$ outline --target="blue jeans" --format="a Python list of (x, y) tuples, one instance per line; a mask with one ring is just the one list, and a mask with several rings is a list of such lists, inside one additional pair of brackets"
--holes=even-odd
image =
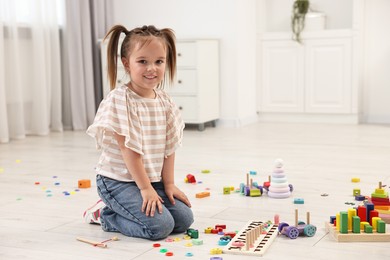
[(186, 231), (194, 221), (192, 211), (189, 207), (179, 200), (175, 199), (176, 204), (172, 205), (165, 193), (163, 182), (152, 183), (152, 185), (160, 197), (164, 200), (163, 207), (163, 211), (160, 215), (157, 211), (153, 217), (147, 216), (141, 210), (143, 200), (140, 191), (135, 182), (120, 182), (97, 174), (97, 186), (98, 194), (106, 205), (101, 211), (100, 219), (103, 231), (112, 232), (119, 232), (127, 236), (143, 238), (154, 240), (164, 239), (172, 233), (182, 233)]

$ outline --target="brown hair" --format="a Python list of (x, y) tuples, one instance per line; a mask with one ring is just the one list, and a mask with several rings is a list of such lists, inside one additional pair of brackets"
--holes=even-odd
[[(161, 38), (165, 42), (167, 53), (167, 64), (165, 77), (171, 85), (174, 81), (176, 72), (176, 58), (175, 35), (172, 29), (166, 28), (160, 30), (152, 25), (135, 28), (129, 32), (123, 25), (115, 25), (109, 30), (104, 39), (105, 41), (108, 37), (109, 39), (107, 50), (108, 76), (111, 90), (115, 88), (117, 76), (118, 48), (119, 40), (122, 32), (126, 35), (123, 40), (120, 50), (120, 54), (121, 58), (127, 58), (139, 42), (142, 46), (150, 42), (153, 37)], [(164, 86), (165, 80), (164, 80), (157, 86), (159, 88)]]

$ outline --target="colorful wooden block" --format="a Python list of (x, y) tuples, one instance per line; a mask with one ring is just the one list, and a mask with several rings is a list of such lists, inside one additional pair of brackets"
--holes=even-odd
[(207, 234), (211, 234), (212, 228), (211, 227), (207, 227), (204, 232)]
[(367, 233), (373, 233), (373, 229), (371, 225), (367, 224), (364, 226), (364, 232)]
[(304, 204), (304, 199), (302, 198), (294, 198), (294, 204)]
[(344, 212), (340, 212), (340, 228), (339, 232), (343, 234), (347, 234), (348, 232), (348, 212), (346, 212), (342, 211)]
[(355, 188), (354, 190), (353, 188), (353, 196), (356, 196), (361, 195), (361, 190), (359, 188)]
[(194, 245), (202, 245), (203, 244), (203, 240), (199, 239), (192, 239), (193, 246)]
[(360, 224), (360, 228), (363, 232), (364, 230), (365, 225), (369, 225), (369, 222), (363, 221), (362, 220)]
[(229, 187), (223, 187), (223, 194), (226, 195), (230, 194), (231, 192), (231, 188)]
[(194, 239), (195, 239), (199, 238), (199, 234), (198, 230), (190, 228), (191, 229), (187, 229), (186, 234), (187, 232), (187, 235)]
[(378, 217), (374, 217), (371, 219), (373, 230), (376, 231), (377, 229), (377, 224), (378, 220), (380, 220), (382, 219)]
[(366, 207), (362, 206), (358, 206), (357, 213), (360, 218), (361, 221), (366, 221), (367, 219), (367, 211)]
[(216, 226), (215, 224), (215, 229), (223, 229), (221, 230), (226, 229), (226, 225), (224, 224), (217, 224)]
[(355, 233), (360, 233), (360, 218), (357, 216), (353, 216), (352, 219), (352, 232)]
[(91, 181), (88, 179), (81, 179), (83, 180), (78, 180), (78, 188), (90, 188), (91, 186)]
[(213, 255), (218, 254), (222, 254), (222, 249), (220, 248), (214, 248), (210, 249), (210, 254)]
[(377, 232), (380, 233), (386, 233), (386, 223), (382, 220), (378, 220), (377, 223)]
[(204, 198), (210, 196), (210, 192), (206, 191), (205, 192), (201, 192), (196, 194), (196, 198)]
[(192, 174), (188, 174), (186, 177), (186, 178), (189, 184), (190, 183), (196, 183), (195, 175), (194, 177)]
[(250, 189), (250, 193), (249, 196), (254, 197), (258, 197), (262, 195), (260, 189), (256, 188), (254, 189)]
[(380, 194), (386, 194), (385, 190), (382, 188), (376, 188), (375, 191), (375, 193)]
[(356, 209), (351, 208), (353, 209), (348, 209), (348, 230), (352, 230), (352, 220), (353, 216), (356, 216)]
[(360, 182), (360, 178), (352, 178), (351, 181), (355, 183), (356, 183)]

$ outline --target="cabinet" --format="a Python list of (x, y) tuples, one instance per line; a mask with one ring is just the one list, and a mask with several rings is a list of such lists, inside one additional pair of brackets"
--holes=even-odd
[(183, 119), (186, 124), (197, 124), (199, 130), (204, 130), (205, 123), (210, 122), (214, 125), (220, 114), (220, 107), (219, 96), (220, 92), (219, 81), (219, 44), (218, 40), (210, 39), (204, 39), (200, 40), (179, 40), (177, 43), (177, 75), (175, 83), (172, 87), (167, 90), (181, 111)]
[[(206, 123), (210, 122), (214, 125), (220, 114), (220, 107), (219, 64), (219, 44), (218, 40), (212, 39), (195, 39), (193, 40), (178, 40), (176, 45), (177, 49), (177, 74), (175, 82), (172, 86), (167, 86), (166, 90), (172, 98), (181, 111), (183, 120), (187, 124), (197, 124), (199, 130), (204, 130)], [(101, 46), (101, 51), (103, 75), (103, 91), (105, 97), (110, 89), (107, 77), (106, 46), (106, 41)], [(121, 85), (130, 80), (126, 74), (121, 61), (118, 59), (117, 85)]]
[(352, 32), (347, 31), (334, 33), (330, 32), (320, 34), (304, 39), (303, 44), (299, 44), (278, 34), (270, 34), (262, 40), (262, 76), (260, 96), (260, 114), (288, 115), (297, 114), (301, 116), (310, 115), (345, 116), (353, 120), (357, 120), (354, 98), (356, 90), (353, 85), (352, 74)]

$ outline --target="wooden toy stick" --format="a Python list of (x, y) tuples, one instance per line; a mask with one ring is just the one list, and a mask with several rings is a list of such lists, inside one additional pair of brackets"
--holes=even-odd
[(90, 244), (94, 246), (99, 247), (106, 248), (107, 246), (106, 244), (99, 242), (93, 241), (86, 239), (78, 237), (76, 239), (79, 241)]
[(250, 237), (248, 233), (248, 231), (245, 235), (245, 247), (246, 251), (248, 251), (250, 246), (250, 242), (249, 239), (250, 241)]
[(307, 223), (305, 224), (309, 225), (310, 223), (310, 212), (307, 212)]
[(247, 181), (246, 179), (247, 187), (249, 187), (249, 174), (247, 172), (247, 179), (246, 177)]
[(298, 209), (295, 209), (295, 226), (298, 226)]
[(382, 187), (382, 182), (380, 180), (379, 185), (379, 189), (383, 188)]
[(268, 178), (268, 182), (271, 182), (271, 176), (269, 174)]
[(119, 239), (119, 238), (115, 236), (111, 238), (100, 242), (101, 243), (105, 243), (111, 241), (118, 241)]

